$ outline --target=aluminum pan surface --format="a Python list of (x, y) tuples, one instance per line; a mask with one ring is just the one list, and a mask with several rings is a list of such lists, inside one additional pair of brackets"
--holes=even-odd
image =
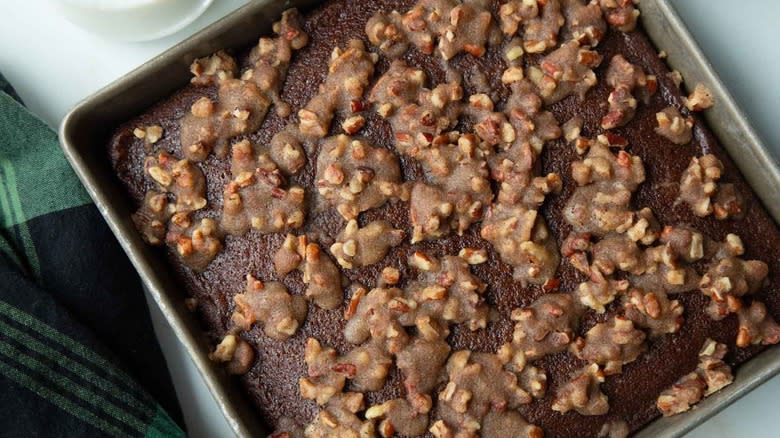
[[(197, 57), (209, 54), (221, 48), (249, 46), (260, 36), (271, 32), (271, 25), (287, 7), (319, 4), (314, 0), (289, 1), (257, 0), (218, 21), (87, 98), (67, 114), (60, 127), (60, 140), (66, 156), (137, 270), (152, 296), (190, 356), (236, 435), (242, 437), (263, 436), (263, 429), (256, 412), (235, 382), (207, 358), (208, 348), (199, 325), (183, 305), (184, 294), (166, 271), (154, 267), (164, 265), (162, 257), (142, 242), (130, 219), (131, 207), (105, 156), (105, 141), (111, 128), (139, 113), (187, 83), (189, 76), (188, 65)], [(780, 220), (780, 174), (778, 167), (708, 63), (667, 0), (645, 0), (640, 4), (643, 25), (654, 44), (667, 52), (670, 66), (681, 72), (690, 85), (699, 82), (708, 84), (718, 103), (703, 115), (776, 221)], [(707, 398), (688, 413), (655, 421), (639, 432), (638, 437), (678, 437), (690, 430), (780, 371), (780, 348), (771, 348), (738, 368), (734, 384)]]

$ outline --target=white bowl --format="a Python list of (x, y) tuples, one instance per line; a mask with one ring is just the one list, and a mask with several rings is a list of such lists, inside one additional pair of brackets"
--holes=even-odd
[(205, 11), (213, 0), (51, 0), (60, 13), (69, 21), (89, 31), (111, 39), (127, 41), (146, 41), (160, 38), (171, 34), (187, 26)]

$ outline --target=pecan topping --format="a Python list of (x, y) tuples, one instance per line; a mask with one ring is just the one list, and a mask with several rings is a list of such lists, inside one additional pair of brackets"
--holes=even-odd
[(608, 98), (609, 108), (608, 113), (601, 119), (601, 128), (610, 129), (623, 126), (633, 118), (638, 103), (632, 94), (636, 88), (645, 101), (658, 89), (655, 77), (646, 75), (641, 68), (629, 62), (621, 55), (617, 54), (611, 59), (606, 76), (607, 83), (613, 88)]
[[(440, 260), (421, 254), (431, 262), (430, 269), (422, 271), (420, 277), (406, 288), (406, 292), (412, 302), (416, 303), (412, 309), (402, 315), (400, 319), (403, 324), (411, 326), (421, 317), (428, 316), (432, 319), (458, 324), (466, 323), (470, 330), (475, 330), (485, 327), (487, 322), (488, 308), (480, 295), (488, 286), (471, 273), (468, 262), (461, 257), (451, 256), (446, 256)], [(410, 264), (416, 263), (410, 260)]]
[(669, 333), (676, 333), (684, 321), (682, 315), (684, 310), (682, 304), (676, 300), (670, 300), (664, 291), (648, 292), (633, 287), (623, 298), (624, 315), (637, 326), (648, 329), (651, 337)]
[(602, 415), (607, 413), (609, 409), (608, 398), (600, 391), (600, 385), (604, 380), (604, 374), (596, 364), (591, 364), (576, 372), (568, 382), (558, 389), (555, 400), (553, 401), (552, 409), (561, 413), (565, 413), (573, 409), (582, 415)]
[(680, 199), (688, 204), (697, 216), (704, 217), (714, 212), (716, 219), (725, 219), (729, 217), (741, 217), (743, 210), (741, 197), (732, 184), (716, 184), (723, 172), (723, 164), (713, 155), (709, 154), (701, 157), (693, 157), (688, 168), (681, 176), (680, 185)]
[(600, 430), (597, 438), (627, 438), (630, 432), (628, 425), (625, 420), (612, 420), (604, 424)]
[(582, 46), (597, 46), (607, 30), (607, 25), (602, 16), (602, 12), (597, 2), (592, 2), (585, 4), (579, 0), (562, 0), (563, 11), (566, 21), (564, 30), (564, 34), (570, 35), (570, 39), (577, 40)]
[(196, 224), (192, 223), (188, 213), (177, 213), (172, 216), (168, 232), (166, 236), (166, 241), (169, 246), (174, 248), (185, 264), (195, 271), (203, 271), (222, 249), (222, 245), (216, 223), (213, 219), (203, 218)]
[(367, 409), (365, 415), (368, 420), (382, 419), (377, 428), (380, 435), (384, 438), (394, 437), (398, 434), (405, 436), (419, 436), (425, 433), (428, 423), (428, 415), (416, 411), (410, 403), (403, 399), (392, 399), (381, 404), (373, 406)]
[(355, 219), (359, 213), (382, 205), (389, 200), (402, 197), (400, 168), (398, 160), (393, 153), (384, 148), (374, 146), (363, 140), (354, 139), (345, 135), (340, 135), (324, 140), (317, 161), (316, 176), (317, 194), (327, 205), (335, 207), (336, 211), (347, 220)]
[(515, 323), (512, 345), (523, 352), (526, 358), (531, 360), (562, 351), (574, 340), (575, 332), (578, 326), (581, 308), (569, 294), (546, 294), (537, 299), (531, 306), (513, 311), (511, 317)]
[(634, 6), (639, 0), (598, 0), (600, 6), (608, 23), (613, 27), (624, 32), (629, 32), (635, 30), (640, 11)]
[(269, 157), (262, 155), (256, 160), (252, 154), (248, 142), (239, 142), (233, 146), (232, 167), (232, 180), (225, 186), (221, 225), (226, 232), (236, 235), (243, 235), (252, 227), (264, 234), (302, 227), (305, 218), (304, 205), (304, 190), (298, 186), (289, 186), (277, 165)]
[(558, 0), (548, 0), (540, 4), (540, 12), (538, 16), (532, 17), (525, 22), (525, 29), (523, 37), (524, 45), (525, 50), (530, 53), (540, 53), (556, 46), (558, 42), (558, 34), (565, 21), (564, 17), (561, 11), (561, 2)]
[(708, 87), (701, 83), (697, 83), (693, 91), (687, 98), (683, 96), (683, 102), (688, 110), (693, 111), (700, 111), (712, 107), (714, 104), (714, 97)]
[(642, 331), (635, 329), (632, 321), (620, 316), (614, 316), (604, 323), (595, 324), (586, 334), (585, 338), (578, 338), (573, 345), (573, 350), (578, 357), (604, 366), (604, 374), (609, 375), (622, 372), (622, 365), (636, 360), (646, 349), (645, 335)]
[(159, 190), (172, 194), (175, 198), (174, 212), (189, 212), (201, 209), (206, 206), (206, 183), (205, 178), (201, 170), (187, 159), (178, 160), (165, 152), (160, 152), (156, 157), (152, 156), (146, 158), (144, 162), (144, 169), (146, 174), (157, 186)]
[(632, 193), (645, 178), (644, 167), (640, 158), (621, 151), (616, 155), (612, 154), (606, 145), (597, 143), (592, 146), (585, 159), (572, 163), (572, 176), (579, 185), (565, 206), (564, 216), (577, 233), (592, 233), (601, 237), (610, 232), (625, 233), (635, 225), (635, 214), (629, 208)]
[(368, 224), (364, 228), (359, 228), (357, 221), (352, 218), (336, 238), (336, 242), (329, 249), (341, 266), (348, 269), (370, 265), (376, 263), (382, 259), (390, 248), (401, 243), (404, 235), (404, 231), (393, 229), (386, 221), (375, 221)]
[(538, 16), (539, 12), (539, 3), (534, 0), (510, 0), (501, 5), (498, 13), (502, 32), (508, 36), (512, 36), (516, 34), (520, 28), (520, 25)]
[[(528, 77), (538, 88), (541, 96), (547, 104), (555, 103), (571, 95), (577, 95), (582, 99), (587, 91), (597, 83), (596, 75), (592, 69), (597, 67), (602, 61), (601, 55), (597, 52), (582, 47), (575, 39), (565, 43), (542, 59), (538, 67), (531, 67), (528, 71)], [(548, 4), (557, 3), (548, 0)]]
[[(474, 434), (479, 430), (484, 419), (489, 412), (494, 411), (498, 414), (518, 407), (531, 401), (532, 397), (518, 385), (518, 377), (514, 372), (505, 370), (498, 356), (485, 353), (474, 353), (465, 350), (452, 353), (447, 364), (448, 383), (439, 394), (439, 407), (438, 414), (443, 424), (437, 427), (437, 421), (431, 427), (441, 431), (452, 430)], [(527, 425), (519, 430), (528, 432)], [(448, 436), (440, 432), (439, 436)], [(432, 430), (436, 437), (437, 432)]]
[(232, 316), (232, 322), (246, 332), (257, 322), (262, 323), (264, 332), (268, 337), (278, 340), (284, 340), (294, 335), (303, 322), (307, 312), (307, 303), (302, 297), (290, 295), (283, 284), (276, 282), (268, 282), (264, 283), (256, 279), (248, 273), (246, 289), (243, 293), (235, 295), (234, 299), (236, 310)]
[(462, 136), (446, 135), (444, 139), (436, 138), (430, 148), (422, 149), (413, 155), (421, 162), (429, 183), (419, 182), (415, 183), (410, 194), (410, 216), (413, 227), (412, 243), (422, 240), (441, 237), (454, 231), (461, 235), (473, 223), (482, 218), (483, 208), (489, 204), (493, 197), (488, 178), (487, 164), (474, 149), (477, 142), (473, 135)]
[(595, 310), (599, 313), (604, 313), (606, 305), (610, 303), (619, 295), (624, 293), (628, 288), (629, 284), (627, 280), (617, 280), (605, 278), (598, 270), (592, 270), (590, 274), (590, 279), (586, 282), (580, 283), (576, 292), (576, 294), (582, 304)]
[(307, 286), (305, 294), (306, 298), (310, 300), (323, 309), (334, 309), (343, 303), (342, 278), (340, 271), (329, 255), (322, 251), (320, 247), (315, 243), (308, 243), (305, 247), (303, 261), (301, 269), (303, 274), (303, 281)]
[(214, 361), (226, 363), (226, 369), (231, 374), (239, 375), (247, 373), (255, 359), (255, 353), (249, 343), (233, 334), (227, 334), (213, 352), (209, 354), (209, 358)]
[(379, 12), (368, 21), (365, 28), (369, 41), (389, 57), (398, 57), (405, 53), (410, 43), (427, 55), (433, 54), (438, 41), (438, 51), (446, 61), (462, 51), (478, 57), (485, 53), (485, 47), (490, 41), (497, 30), (492, 20), (492, 15), (481, 2), (471, 2), (463, 3), (451, 0), (421, 0), (404, 14), (394, 11), (390, 13)]
[(228, 141), (232, 138), (255, 130), (260, 127), (272, 102), (276, 104), (277, 111), (284, 115), (289, 114), (289, 106), (280, 99), (279, 94), (293, 51), (302, 48), (308, 41), (307, 35), (302, 31), (299, 13), (294, 9), (284, 12), (281, 21), (274, 26), (278, 38), (262, 38), (249, 56), (253, 66), (238, 78), (233, 78), (238, 70), (235, 61), (223, 51), (212, 56), (196, 60), (190, 68), (194, 75), (192, 82), (198, 85), (218, 85), (216, 103), (204, 97), (194, 103), (190, 111), (180, 120), (180, 140), (185, 156), (191, 161), (203, 161), (216, 146), (218, 155), (223, 156), (227, 151)]
[(700, 281), (699, 286), (702, 292), (713, 300), (707, 311), (713, 319), (721, 319), (730, 313), (737, 311), (741, 308), (740, 298), (747, 294), (752, 294), (758, 291), (764, 284), (768, 273), (768, 265), (762, 261), (754, 260), (745, 261), (737, 257), (728, 257), (714, 262)]
[(238, 68), (233, 58), (225, 52), (221, 50), (210, 56), (196, 59), (190, 66), (190, 70), (193, 75), (191, 83), (201, 86), (215, 84), (222, 80), (232, 78), (237, 74)]
[(664, 137), (673, 143), (679, 145), (683, 145), (691, 142), (692, 138), (693, 119), (684, 119), (677, 108), (673, 107), (668, 107), (656, 114), (656, 118), (658, 125), (655, 132)]
[(337, 110), (352, 110), (353, 106), (352, 102), (360, 101), (373, 75), (375, 58), (366, 51), (362, 40), (352, 39), (345, 50), (335, 47), (329, 64), (328, 75), (317, 94), (298, 113), (300, 134), (309, 138), (324, 138), (328, 133), (331, 122)]
[(706, 386), (705, 380), (694, 371), (678, 380), (675, 384), (661, 393), (658, 398), (656, 404), (657, 408), (662, 412), (664, 416), (670, 416), (687, 411), (695, 404), (699, 402), (703, 397)]
[(167, 194), (153, 190), (149, 190), (146, 194), (142, 205), (132, 216), (134, 224), (141, 234), (142, 238), (150, 245), (161, 245), (165, 238), (167, 221), (172, 215), (172, 210), (176, 207), (168, 204)]
[[(482, 425), (480, 431), (482, 436), (486, 437), (505, 438), (517, 438), (521, 437), (528, 438), (542, 438), (543, 434), (543, 430), (539, 427), (528, 423), (518, 412), (507, 410), (503, 411), (491, 410), (485, 416), (482, 420)], [(440, 438), (442, 435), (436, 435), (432, 427), (432, 432), (436, 438)]]
[(689, 410), (691, 406), (699, 402), (702, 398), (711, 394), (730, 384), (733, 379), (730, 367), (722, 360), (727, 352), (726, 345), (718, 343), (711, 339), (707, 339), (699, 353), (699, 362), (696, 370), (680, 379), (668, 389), (664, 390), (658, 398), (656, 405), (664, 416), (671, 416)]
[(319, 412), (317, 416), (305, 429), (304, 436), (310, 438), (349, 437), (349, 438), (370, 437), (375, 435), (375, 427), (373, 422), (361, 420), (356, 414), (364, 409), (364, 403), (363, 394), (356, 392), (350, 392), (334, 395), (327, 403), (324, 409)]
[(758, 301), (753, 301), (749, 307), (744, 307), (738, 310), (737, 314), (739, 318), (739, 329), (737, 334), (736, 345), (742, 348), (752, 345), (771, 345), (780, 342), (780, 327), (768, 313), (765, 305)]

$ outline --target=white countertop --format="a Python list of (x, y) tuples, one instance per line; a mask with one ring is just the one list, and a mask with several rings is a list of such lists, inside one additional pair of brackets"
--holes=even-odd
[[(110, 41), (91, 35), (57, 16), (44, 0), (5, 0), (0, 5), (0, 17), (4, 17), (0, 30), (0, 69), (32, 110), (55, 129), (64, 115), (76, 102), (243, 4), (245, 0), (216, 0), (206, 13), (185, 29), (167, 38), (147, 43), (125, 43)], [(773, 0), (755, 0), (748, 2), (735, 2), (704, 0), (675, 1), (675, 5), (696, 39), (776, 157), (780, 159), (780, 124), (776, 121), (780, 98), (777, 80), (780, 76), (780, 32), (777, 27), (780, 17), (780, 2)], [(194, 437), (229, 437), (231, 432), (186, 354), (155, 306), (150, 304), (157, 334), (168, 362), (190, 435)], [(779, 400), (780, 377), (776, 377), (692, 432), (688, 437), (758, 437), (779, 436), (780, 418), (776, 417), (775, 406)]]

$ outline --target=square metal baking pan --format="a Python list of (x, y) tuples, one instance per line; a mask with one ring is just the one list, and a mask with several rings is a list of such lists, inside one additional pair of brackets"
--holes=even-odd
[[(195, 58), (212, 53), (221, 48), (246, 47), (256, 42), (259, 36), (270, 34), (272, 23), (280, 17), (283, 10), (295, 6), (304, 8), (320, 3), (315, 0), (291, 1), (260, 0), (248, 4), (109, 85), (80, 103), (66, 115), (60, 127), (60, 140), (65, 154), (139, 273), (145, 284), (190, 356), (236, 434), (241, 437), (262, 437), (265, 431), (253, 407), (236, 383), (219, 367), (211, 363), (207, 357), (209, 349), (197, 321), (184, 307), (184, 293), (166, 270), (157, 268), (165, 265), (162, 255), (143, 243), (130, 218), (132, 205), (116, 177), (106, 156), (106, 143), (111, 130), (186, 84), (190, 78), (189, 65)], [(666, 51), (670, 67), (680, 71), (688, 84), (705, 83), (712, 91), (718, 104), (704, 113), (709, 124), (775, 220), (780, 221), (780, 170), (686, 29), (668, 0), (647, 0), (640, 3), (643, 25), (655, 46)], [(640, 437), (679, 437), (780, 371), (780, 348), (770, 348), (738, 368), (734, 383), (703, 401), (687, 413), (654, 421), (638, 433)]]

